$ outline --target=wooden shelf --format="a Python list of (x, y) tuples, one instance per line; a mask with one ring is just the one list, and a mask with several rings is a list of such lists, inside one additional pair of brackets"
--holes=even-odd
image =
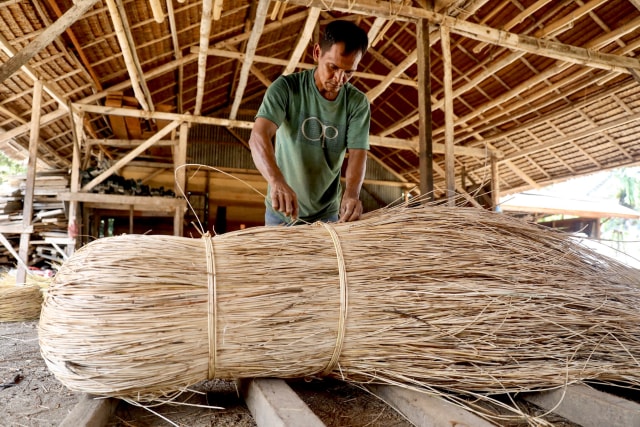
[(180, 198), (176, 198), (152, 196), (137, 196), (106, 194), (75, 192), (66, 192), (58, 194), (58, 199), (62, 201), (75, 201), (85, 203), (85, 206), (94, 208), (120, 210), (129, 210), (131, 209), (139, 211), (151, 211), (168, 213), (169, 212), (173, 213), (178, 209), (186, 209), (186, 201)]

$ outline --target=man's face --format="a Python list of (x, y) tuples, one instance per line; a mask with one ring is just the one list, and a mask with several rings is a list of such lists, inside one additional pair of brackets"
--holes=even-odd
[(353, 75), (356, 70), (362, 55), (358, 50), (349, 54), (344, 54), (344, 43), (336, 43), (326, 52), (321, 51), (319, 44), (314, 45), (313, 55), (314, 59), (319, 64), (314, 75), (315, 83), (323, 97), (327, 99), (332, 100), (336, 98), (340, 89)]

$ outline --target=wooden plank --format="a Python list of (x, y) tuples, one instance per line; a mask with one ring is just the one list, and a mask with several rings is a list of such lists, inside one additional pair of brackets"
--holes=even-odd
[(104, 194), (77, 192), (67, 192), (58, 194), (57, 199), (63, 201), (75, 201), (87, 203), (91, 203), (107, 205), (107, 204), (119, 206), (124, 210), (129, 210), (129, 206), (133, 205), (136, 210), (148, 210), (168, 212), (172, 212), (177, 208), (185, 209), (186, 205), (186, 200), (167, 197), (149, 196), (151, 197)]
[[(117, 115), (110, 115), (108, 118), (113, 132), (116, 137), (123, 140), (129, 139), (126, 125), (124, 117)], [(110, 107), (122, 107), (122, 100), (123, 92), (116, 92), (114, 93), (108, 93), (105, 102), (105, 106)]]
[(596, 390), (585, 385), (571, 385), (566, 388), (537, 393), (523, 394), (524, 399), (547, 410), (551, 410), (559, 415), (584, 427), (619, 426), (640, 426), (640, 404), (606, 393)]
[(0, 82), (2, 82), (24, 65), (34, 56), (45, 47), (75, 22), (89, 9), (99, 0), (77, 0), (74, 4), (64, 15), (51, 25), (46, 28), (22, 50), (6, 62), (0, 66)]
[(494, 425), (476, 415), (440, 398), (416, 391), (395, 386), (381, 385), (371, 385), (367, 388), (382, 400), (406, 417), (410, 422), (419, 427), (440, 427), (463, 426), (486, 427), (494, 427)]
[(244, 380), (240, 382), (240, 389), (258, 427), (296, 427), (300, 426), (311, 427), (324, 427), (325, 425), (287, 384), (283, 379), (260, 378), (262, 379)]
[(87, 394), (83, 394), (78, 403), (61, 423), (59, 427), (102, 427), (107, 425), (111, 416), (117, 407), (119, 400), (112, 398), (96, 398)]

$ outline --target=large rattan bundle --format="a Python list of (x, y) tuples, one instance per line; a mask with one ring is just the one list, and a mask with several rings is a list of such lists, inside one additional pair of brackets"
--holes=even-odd
[(144, 400), (171, 393), (208, 378), (333, 376), (356, 382), (371, 381), (462, 392), (502, 393), (550, 387), (587, 379), (640, 384), (640, 279), (637, 272), (580, 246), (566, 236), (502, 215), (476, 209), (426, 206), (393, 208), (354, 223), (289, 227), (260, 227), (208, 238), (132, 235), (97, 240), (78, 251), (61, 267), (47, 295), (40, 323), (40, 343), (45, 362), (58, 379), (73, 390)]

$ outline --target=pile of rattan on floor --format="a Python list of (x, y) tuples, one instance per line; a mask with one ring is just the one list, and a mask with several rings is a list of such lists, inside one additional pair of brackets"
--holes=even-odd
[(355, 223), (290, 227), (260, 227), (209, 238), (133, 235), (101, 239), (82, 248), (62, 266), (49, 290), (40, 321), (40, 344), (49, 369), (69, 388), (94, 394), (149, 399), (174, 392), (207, 378), (334, 376), (348, 381), (397, 383), (413, 387), (467, 393), (503, 393), (550, 387), (587, 379), (640, 384), (640, 280), (638, 273), (573, 242), (567, 236), (502, 215), (475, 208), (396, 207)]
[(42, 291), (44, 285), (42, 281), (38, 280), (30, 280), (25, 284), (15, 284), (15, 278), (5, 272), (0, 278), (0, 322), (25, 321), (38, 319), (41, 309), (43, 300)]

